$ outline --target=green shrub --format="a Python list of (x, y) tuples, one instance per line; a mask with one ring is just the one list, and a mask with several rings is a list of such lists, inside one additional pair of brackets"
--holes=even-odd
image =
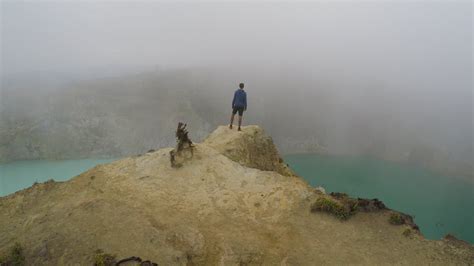
[(116, 256), (104, 252), (103, 250), (99, 249), (98, 249), (94, 257), (94, 266), (111, 266), (116, 264)]
[(350, 210), (351, 214), (353, 214), (357, 211), (358, 207), (358, 200), (353, 199), (349, 198), (347, 199), (346, 199), (344, 203), (346, 204), (346, 205)]
[(357, 208), (357, 202), (348, 201), (347, 206), (335, 200), (329, 198), (323, 197), (319, 197), (316, 201), (311, 207), (311, 211), (321, 211), (333, 214), (337, 217), (342, 220), (346, 220), (347, 219), (354, 213)]
[(5, 265), (18, 266), (25, 265), (25, 259), (22, 246), (18, 243), (15, 243), (12, 247), (9, 252), (6, 256), (0, 257), (0, 263), (1, 265)]
[(402, 216), (400, 214), (396, 213), (393, 213), (390, 215), (389, 222), (394, 225), (399, 225), (404, 224), (404, 220)]
[(410, 228), (406, 228), (403, 232), (402, 234), (406, 237), (408, 237), (412, 235), (412, 230)]

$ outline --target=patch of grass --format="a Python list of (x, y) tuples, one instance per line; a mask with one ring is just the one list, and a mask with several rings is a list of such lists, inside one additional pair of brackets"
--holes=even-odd
[(406, 228), (403, 232), (402, 234), (406, 237), (410, 237), (411, 236), (413, 232), (410, 228)]
[(94, 259), (94, 266), (111, 266), (116, 265), (116, 256), (114, 255), (109, 254), (100, 249), (98, 249), (95, 254)]
[(347, 220), (350, 216), (354, 214), (357, 208), (357, 201), (349, 200), (344, 204), (330, 198), (324, 197), (319, 197), (316, 201), (311, 207), (311, 211), (321, 211), (333, 214), (338, 218), (342, 220)]
[(23, 252), (23, 248), (19, 243), (15, 243), (12, 247), (9, 252), (6, 256), (0, 257), (0, 265), (16, 266), (20, 266), (25, 265), (25, 258)]
[(358, 200), (353, 199), (349, 198), (347, 198), (344, 202), (345, 204), (349, 209), (352, 215), (353, 214), (358, 210)]
[(396, 213), (392, 213), (390, 216), (389, 220), (390, 224), (396, 225), (400, 225), (404, 224), (404, 220), (402, 216), (400, 214)]

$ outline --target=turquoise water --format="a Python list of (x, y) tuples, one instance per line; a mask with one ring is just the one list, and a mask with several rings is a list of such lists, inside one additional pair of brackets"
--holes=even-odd
[[(423, 234), (429, 239), (439, 239), (449, 232), (459, 238), (474, 243), (474, 183), (460, 178), (451, 178), (433, 174), (422, 169), (379, 160), (357, 157), (310, 155), (287, 155), (284, 159), (296, 172), (314, 186), (323, 186), (329, 192), (345, 192), (354, 197), (373, 198), (379, 198), (389, 207), (415, 216), (415, 221), (420, 227)], [(29, 161), (21, 161), (4, 164), (0, 164), (0, 196), (4, 196), (30, 186), (35, 182), (44, 182), (51, 178), (57, 181), (67, 180), (99, 164), (109, 162), (113, 159), (85, 159), (83, 160), (72, 160), (50, 161), (45, 160)]]
[(50, 179), (54, 179), (56, 181), (65, 181), (99, 164), (109, 162), (113, 159), (82, 159), (80, 160), (67, 160), (53, 161), (45, 160), (23, 161), (11, 162), (13, 163), (0, 164), (0, 196), (4, 196), (25, 188), (29, 187), (35, 182), (44, 182)]
[(388, 207), (414, 216), (415, 220), (424, 236), (430, 239), (439, 239), (448, 233), (474, 244), (474, 182), (464, 179), (437, 175), (423, 169), (411, 166), (367, 158), (343, 156), (329, 156), (310, 154), (286, 155), (285, 160), (295, 172), (306, 180), (313, 186), (323, 186), (327, 192), (344, 192), (354, 197), (369, 198), (377, 198), (383, 201)]

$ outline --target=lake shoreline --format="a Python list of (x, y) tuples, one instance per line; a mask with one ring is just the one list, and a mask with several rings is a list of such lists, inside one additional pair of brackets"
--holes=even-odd
[(284, 156), (285, 162), (289, 163), (290, 168), (294, 171), (313, 187), (322, 186), (327, 193), (334, 192), (346, 193), (352, 197), (371, 198), (377, 198), (383, 201), (388, 207), (413, 215), (423, 234), (429, 239), (440, 239), (449, 232), (462, 239), (474, 244), (474, 230), (470, 228), (470, 221), (474, 221), (474, 215), (465, 212), (469, 208), (469, 202), (474, 202), (474, 197), (471, 192), (474, 188), (474, 183), (468, 183), (462, 178), (452, 178), (439, 175), (430, 171), (413, 165), (375, 159), (368, 157), (329, 155), (300, 153)]

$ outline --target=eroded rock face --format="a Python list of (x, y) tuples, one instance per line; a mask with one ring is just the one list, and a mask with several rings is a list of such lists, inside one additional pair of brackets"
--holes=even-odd
[(276, 148), (271, 137), (265, 134), (264, 130), (258, 126), (253, 125), (242, 127), (242, 131), (232, 130), (225, 126), (218, 127), (203, 143), (217, 150), (224, 155), (244, 166), (255, 168), (265, 171), (274, 171), (286, 176), (291, 176), (295, 174), (290, 169), (283, 161)]
[(9, 250), (13, 243), (19, 242), (24, 248), (27, 265), (92, 265), (96, 249), (101, 249), (120, 258), (136, 256), (164, 265), (270, 265), (369, 264), (378, 265), (392, 263), (417, 265), (434, 264), (470, 264), (474, 250), (473, 245), (452, 245), (447, 241), (429, 241), (418, 235), (408, 238), (402, 235), (406, 225), (392, 226), (387, 221), (391, 212), (384, 210), (373, 212), (359, 212), (343, 223), (327, 213), (310, 213), (310, 206), (318, 198), (326, 195), (310, 187), (301, 179), (288, 173), (269, 137), (259, 127), (251, 126), (240, 132), (219, 128), (203, 143), (196, 143), (193, 156), (178, 168), (171, 167), (168, 148), (98, 166), (66, 182), (39, 184), (0, 199), (0, 256)]

